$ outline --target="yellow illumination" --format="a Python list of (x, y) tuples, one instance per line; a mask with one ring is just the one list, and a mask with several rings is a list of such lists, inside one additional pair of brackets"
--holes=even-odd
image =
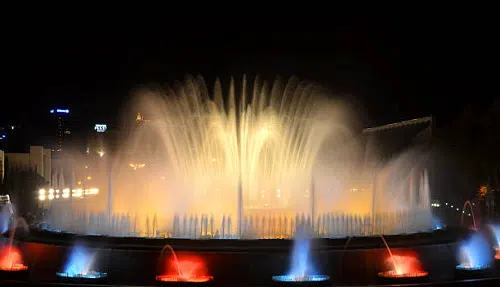
[(88, 177), (85, 179), (90, 180), (93, 178), (91, 176), (86, 176)]
[(53, 194), (49, 194), (48, 198), (49, 200), (53, 200), (54, 199), (54, 195)]
[(142, 164), (135, 163), (137, 164), (130, 163), (129, 165), (133, 170), (137, 170), (138, 168), (142, 168), (146, 166), (147, 165), (142, 163)]
[(39, 200), (42, 201), (46, 200), (45, 199), (45, 195), (44, 194), (40, 194), (39, 196)]
[(98, 194), (99, 190), (96, 188), (93, 188), (89, 189), (89, 194)]
[(50, 192), (48, 193), (53, 195), (54, 193), (54, 189), (50, 189), (49, 191)]
[(39, 191), (39, 195), (45, 195), (46, 192), (45, 189), (40, 189)]

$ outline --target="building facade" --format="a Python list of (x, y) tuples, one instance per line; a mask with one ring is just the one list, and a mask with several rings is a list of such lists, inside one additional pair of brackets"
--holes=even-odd
[(55, 142), (53, 148), (52, 148), (55, 152), (59, 152), (63, 151), (65, 144), (68, 140), (71, 135), (71, 131), (69, 123), (70, 110), (65, 108), (58, 108), (54, 109), (51, 109), (50, 112), (53, 117), (53, 121), (56, 127), (55, 134)]
[(42, 146), (30, 146), (30, 149), (28, 153), (6, 153), (0, 150), (0, 171), (2, 175), (2, 182), (5, 175), (5, 171), (10, 169), (19, 171), (28, 170), (34, 170), (39, 175), (45, 179), (50, 184), (51, 179), (52, 167), (52, 154), (50, 149), (45, 148)]

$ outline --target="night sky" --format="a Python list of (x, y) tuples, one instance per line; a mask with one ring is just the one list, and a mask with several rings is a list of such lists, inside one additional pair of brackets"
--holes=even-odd
[(367, 18), (336, 22), (328, 18), (316, 17), (312, 19), (301, 17), (265, 17), (199, 17), (182, 21), (164, 20), (153, 28), (134, 24), (94, 25), (87, 23), (73, 26), (59, 23), (52, 25), (38, 24), (6, 30), (3, 36), (2, 77), (0, 112), (0, 124), (13, 123), (36, 124), (38, 117), (45, 117), (51, 107), (69, 107), (79, 116), (82, 124), (92, 126), (96, 123), (115, 123), (119, 116), (119, 111), (130, 90), (141, 83), (172, 83), (176, 80), (182, 80), (185, 74), (202, 74), (211, 86), (216, 75), (226, 82), (231, 75), (238, 77), (243, 73), (253, 76), (258, 73), (266, 79), (273, 79), (275, 75), (288, 76), (295, 75), (302, 79), (315, 81), (329, 88), (354, 107), (362, 126), (373, 126), (433, 114), (444, 122), (449, 120), (468, 103), (487, 103), (493, 96), (484, 88), (491, 78), (488, 71), (492, 37), (481, 23), (472, 24), (463, 19), (442, 19), (434, 21), (427, 19), (404, 19)]

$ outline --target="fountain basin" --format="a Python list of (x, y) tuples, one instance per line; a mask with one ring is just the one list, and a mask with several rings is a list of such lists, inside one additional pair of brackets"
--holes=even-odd
[(289, 286), (319, 286), (328, 285), (330, 278), (328, 275), (307, 275), (303, 276), (283, 275), (276, 276), (271, 277), (275, 285), (284, 286), (284, 285)]
[(382, 283), (393, 284), (418, 283), (427, 280), (428, 276), (428, 272), (424, 271), (416, 271), (408, 273), (399, 273), (394, 270), (380, 272), (377, 274), (380, 282)]
[(213, 276), (202, 276), (204, 275), (199, 276), (195, 276), (185, 277), (177, 275), (160, 275), (156, 276), (156, 281), (165, 282), (185, 282), (198, 283), (202, 283), (207, 282), (213, 280)]
[(57, 272), (56, 274), (59, 281), (69, 283), (105, 283), (107, 280), (107, 273), (105, 272), (90, 271), (90, 272), (79, 274), (71, 274), (67, 272)]
[(23, 266), (15, 266), (17, 265), (11, 266), (13, 267), (9, 269), (7, 268), (0, 268), (0, 281), (6, 280), (27, 281), (29, 275), (27, 267), (21, 264)]
[(0, 267), (0, 271), (7, 272), (16, 272), (25, 271), (29, 268), (28, 267), (22, 264), (13, 264), (12, 266), (8, 267)]
[(27, 278), (28, 274), (28, 267), (22, 263), (22, 256), (19, 250), (16, 247), (12, 246), (9, 248), (4, 248), (0, 249), (0, 278), (8, 280), (19, 280), (23, 278)]
[(460, 264), (456, 266), (455, 271), (456, 277), (460, 279), (476, 278), (483, 277), (487, 276), (490, 273), (491, 269), (489, 265), (476, 265), (464, 264)]

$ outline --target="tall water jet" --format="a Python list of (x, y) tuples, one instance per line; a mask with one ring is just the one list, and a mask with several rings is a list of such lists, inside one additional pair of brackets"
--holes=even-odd
[[(303, 199), (310, 187), (313, 169), (318, 152), (326, 138), (333, 133), (343, 134), (343, 122), (339, 120), (341, 111), (336, 111), (326, 99), (325, 91), (313, 84), (292, 79), (286, 83), (278, 80), (271, 85), (256, 79), (252, 85), (248, 85), (245, 76), (239, 87), (232, 79), (227, 94), (223, 95), (221, 82), (216, 81), (213, 96), (209, 95), (203, 79), (188, 77), (184, 84), (170, 90), (148, 90), (139, 92), (141, 99), (133, 109), (144, 111), (144, 121), (139, 124), (129, 148), (142, 152), (135, 155), (136, 162), (146, 162), (147, 178), (159, 191), (153, 195), (162, 206), (141, 206), (140, 209), (156, 209), (164, 213), (159, 218), (168, 218), (175, 212), (197, 215), (211, 213), (228, 215), (233, 219), (232, 230), (225, 230), (225, 236), (240, 233), (244, 214), (272, 208), (290, 214), (297, 212), (310, 212), (310, 204), (306, 204)], [(125, 208), (127, 196), (119, 195), (126, 187), (120, 187), (117, 181), (115, 191), (116, 209)], [(134, 197), (134, 208), (139, 208), (143, 199)], [(168, 175), (167, 180), (159, 180), (162, 174)], [(165, 203), (173, 203), (165, 209)], [(125, 170), (130, 173), (139, 171)]]
[(500, 260), (500, 226), (498, 225), (490, 225), (490, 227), (493, 233), (495, 241), (494, 249), (495, 251), (495, 260)]
[(491, 265), (493, 261), (493, 253), (488, 241), (484, 235), (478, 232), (476, 232), (468, 238), (462, 242), (460, 244), (458, 257), (459, 265), (456, 266), (458, 276), (470, 276), (479, 274), (483, 274), (481, 271), (488, 269)]
[(21, 253), (14, 245), (14, 240), (16, 231), (18, 227), (23, 227), (25, 232), (29, 232), (29, 228), (26, 222), (23, 218), (19, 217), (14, 220), (12, 228), (10, 229), (8, 241), (7, 245), (0, 246), (0, 271), (5, 272), (22, 272), (27, 270), (28, 268), (23, 262)]
[(12, 206), (9, 195), (0, 195), (0, 234), (2, 234), (9, 230), (9, 228), (13, 220), (14, 214)]
[(107, 277), (107, 272), (94, 271), (95, 265), (95, 260), (97, 255), (97, 251), (92, 251), (82, 245), (76, 244), (70, 251), (69, 257), (62, 271), (56, 273), (57, 277), (64, 279), (77, 280), (81, 279), (87, 281), (91, 281), (102, 280)]
[[(98, 230), (106, 235), (123, 236), (156, 236), (161, 233), (167, 236), (187, 238), (215, 237), (230, 238), (263, 238), (294, 237), (295, 216), (303, 214), (318, 235), (330, 237), (358, 234), (389, 234), (420, 231), (431, 228), (430, 214), (427, 172), (422, 168), (413, 173), (421, 173), (420, 189), (408, 189), (405, 180), (409, 170), (400, 171), (400, 165), (410, 166), (418, 155), (402, 156), (396, 163), (383, 161), (377, 168), (388, 168), (386, 174), (393, 175), (386, 182), (395, 182), (394, 177), (401, 177), (396, 188), (384, 185), (360, 189), (351, 187), (359, 170), (358, 161), (365, 148), (351, 149), (351, 142), (364, 142), (354, 138), (349, 129), (346, 108), (328, 98), (330, 95), (317, 85), (292, 78), (286, 82), (279, 80), (268, 83), (257, 78), (249, 85), (245, 76), (241, 82), (230, 81), (227, 92), (223, 92), (222, 83), (216, 79), (212, 94), (202, 78), (188, 76), (184, 82), (167, 89), (142, 89), (137, 92), (138, 100), (129, 106), (134, 118), (128, 117), (133, 123), (127, 122), (127, 138), (122, 139), (119, 151), (113, 158), (99, 157), (95, 164), (101, 179), (93, 179), (103, 191), (102, 206), (96, 207), (80, 202), (69, 207), (77, 216), (53, 216), (52, 227), (68, 231), (89, 233)], [(200, 221), (195, 220), (210, 214), (209, 234)], [(92, 207), (94, 214), (103, 214), (99, 221), (87, 215)], [(250, 225), (249, 219), (256, 219), (256, 215), (262, 216)], [(137, 215), (133, 220), (124, 213)], [(151, 232), (151, 219), (155, 222), (152, 229), (158, 232)], [(326, 219), (319, 224), (318, 217)], [(416, 174), (414, 182), (419, 182)]]
[(317, 274), (317, 272), (312, 264), (310, 256), (311, 230), (307, 226), (303, 225), (298, 228), (293, 244), (293, 248), (291, 262), (291, 267), (289, 273), (285, 275), (273, 276), (272, 279), (277, 282), (325, 282), (329, 280), (329, 276)]

